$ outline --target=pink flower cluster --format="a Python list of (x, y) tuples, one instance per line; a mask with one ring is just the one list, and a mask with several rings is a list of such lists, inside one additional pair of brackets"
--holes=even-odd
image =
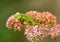
[(56, 23), (56, 17), (49, 12), (40, 12), (34, 11), (30, 11), (25, 13), (29, 16), (32, 16), (35, 20), (35, 21), (39, 22), (38, 21), (43, 24), (46, 25), (52, 24), (55, 25)]
[(51, 36), (52, 39), (58, 36), (60, 36), (60, 24), (56, 24), (56, 25), (49, 29), (50, 28), (46, 28), (41, 26), (36, 25), (32, 26), (31, 25), (26, 27), (28, 28), (25, 29), (25, 34), (27, 39), (30, 40), (31, 40), (37, 37), (37, 36), (41, 38), (41, 39), (47, 37), (48, 35), (52, 35)]
[[(26, 35), (26, 37), (28, 40), (31, 40), (37, 37), (40, 37), (41, 39), (47, 37), (48, 35), (51, 35), (51, 38), (55, 38), (55, 37), (60, 36), (60, 24), (58, 24), (56, 23), (56, 17), (49, 12), (37, 12), (37, 11), (29, 11), (29, 12), (26, 12), (26, 14), (27, 16), (31, 16), (34, 19), (34, 21), (44, 25), (37, 25), (35, 24), (34, 26), (33, 24), (31, 25), (31, 24), (28, 25), (28, 24), (24, 24), (25, 21), (22, 21), (19, 19), (16, 22), (15, 17), (17, 14), (20, 14), (20, 13), (17, 13), (15, 15), (13, 15), (8, 18), (7, 22), (6, 22), (6, 25), (9, 28), (13, 27), (15, 31), (18, 30), (21, 31), (22, 27), (24, 27), (24, 30), (25, 30), (25, 35)], [(49, 26), (49, 25), (52, 25), (52, 26)], [(47, 28), (46, 25), (47, 25)], [(48, 26), (49, 26), (49, 27)]]
[(25, 34), (27, 39), (30, 40), (31, 40), (37, 37), (37, 36), (41, 38), (41, 39), (48, 36), (49, 34), (49, 29), (41, 26), (35, 25), (33, 26), (29, 25), (31, 26), (27, 26), (27, 28), (25, 30)]
[(6, 23), (6, 26), (10, 28), (13, 24), (14, 22), (14, 15), (13, 15), (9, 17)]
[(13, 27), (15, 31), (18, 30), (20, 31), (22, 26), (22, 24), (20, 20), (15, 21), (17, 20), (14, 19), (14, 16), (18, 15), (16, 14), (21, 14), (17, 12), (17, 13), (9, 17), (6, 23), (6, 27), (11, 28)]
[(56, 24), (55, 26), (51, 28), (50, 32), (51, 36), (51, 38), (56, 38), (54, 37), (60, 36), (60, 24)]

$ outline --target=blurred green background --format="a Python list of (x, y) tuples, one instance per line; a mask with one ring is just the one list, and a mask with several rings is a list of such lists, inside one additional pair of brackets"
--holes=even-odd
[[(48, 11), (52, 13), (53, 13), (53, 16), (54, 14), (57, 18), (57, 22), (60, 23), (60, 0), (0, 0), (0, 42), (28, 42), (24, 35), (23, 36), (23, 31), (19, 32), (16, 31), (15, 33), (13, 29), (8, 30), (10, 29), (6, 28), (5, 24), (7, 19), (8, 19), (9, 16), (16, 13), (17, 12), (25, 13), (26, 12), (31, 10), (42, 11)], [(43, 42), (60, 42), (60, 37), (59, 37), (55, 39), (53, 39), (47, 38), (43, 40), (40, 41)]]

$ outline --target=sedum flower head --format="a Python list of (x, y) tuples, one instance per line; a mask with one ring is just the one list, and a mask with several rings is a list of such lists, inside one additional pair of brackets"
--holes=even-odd
[(56, 24), (55, 26), (51, 28), (50, 32), (51, 38), (56, 38), (54, 37), (60, 36), (60, 24)]
[(26, 15), (31, 16), (33, 17), (35, 21), (39, 22), (44, 25), (55, 25), (56, 23), (56, 17), (49, 12), (40, 12), (34, 11), (33, 11), (26, 12)]
[(28, 27), (25, 29), (25, 34), (27, 39), (29, 40), (33, 40), (33, 39), (38, 37), (42, 39), (43, 38), (49, 35), (49, 33), (48, 35), (49, 29), (47, 28), (36, 25), (32, 26), (34, 25), (30, 26), (26, 26)]
[(15, 31), (18, 30), (20, 31), (22, 27), (22, 24), (20, 20), (19, 19), (17, 20), (16, 21), (14, 17), (19, 14), (20, 14), (18, 11), (17, 13), (9, 17), (6, 23), (6, 27), (11, 28), (13, 27)]

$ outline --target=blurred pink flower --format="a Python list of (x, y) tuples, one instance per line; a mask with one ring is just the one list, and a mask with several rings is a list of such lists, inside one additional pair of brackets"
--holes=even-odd
[(27, 39), (30, 40), (31, 40), (37, 37), (38, 35), (41, 39), (47, 36), (49, 31), (49, 29), (47, 28), (42, 27), (37, 25), (33, 26), (27, 26), (27, 28), (25, 30), (25, 34)]
[(56, 24), (55, 26), (51, 28), (50, 33), (52, 39), (58, 36), (60, 36), (60, 24)]
[(15, 31), (18, 30), (19, 30), (20, 32), (21, 28), (22, 25), (20, 20), (15, 21), (17, 20), (13, 19), (15, 18), (13, 17), (21, 13), (18, 12), (17, 13), (9, 17), (6, 23), (6, 25), (8, 28), (12, 28), (13, 27)]
[(35, 39), (38, 34), (37, 30), (38, 26), (38, 25), (34, 26), (27, 26), (27, 28), (25, 30), (25, 34), (28, 40), (32, 40), (35, 36)]
[(14, 22), (14, 15), (13, 15), (9, 17), (6, 23), (6, 26), (10, 28), (11, 28)]
[(36, 20), (34, 21), (40, 22), (45, 25), (53, 24), (54, 26), (56, 23), (56, 17), (49, 12), (40, 12), (34, 11), (30, 11), (25, 13), (27, 14), (25, 15), (31, 16)]

